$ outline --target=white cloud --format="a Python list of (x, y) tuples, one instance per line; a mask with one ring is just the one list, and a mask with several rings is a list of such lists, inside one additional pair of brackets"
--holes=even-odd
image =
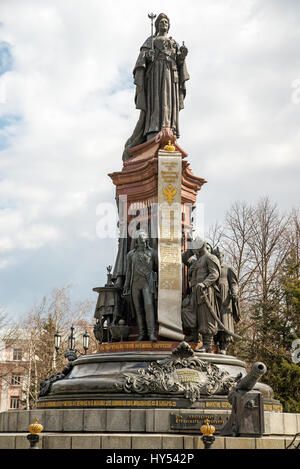
[[(297, 190), (300, 106), (292, 101), (293, 83), (300, 75), (298, 49), (300, 31), (297, 23), (300, 7), (296, 1), (289, 2), (248, 0), (190, 0), (183, 5), (181, 0), (154, 0), (150, 5), (138, 0), (125, 1), (89, 0), (83, 1), (37, 0), (3, 0), (2, 5), (2, 40), (9, 43), (14, 67), (0, 78), (5, 85), (5, 97), (1, 86), (0, 116), (18, 116), (18, 120), (0, 130), (0, 134), (8, 145), (0, 154), (0, 251), (3, 276), (11, 264), (17, 270), (26, 253), (32, 252), (32, 263), (38, 265), (39, 255), (47, 262), (43, 249), (63, 250), (72, 245), (74, 258), (85, 239), (87, 252), (91, 249), (104, 282), (104, 264), (114, 263), (114, 254), (106, 249), (105, 240), (95, 242), (97, 220), (96, 209), (99, 202), (113, 202), (114, 188), (107, 174), (122, 169), (121, 159), (124, 143), (131, 133), (138, 117), (138, 111), (134, 109), (134, 89), (132, 85), (132, 71), (140, 46), (150, 33), (149, 8), (156, 13), (163, 11), (169, 15), (171, 22), (170, 34), (180, 43), (184, 40), (189, 50), (187, 62), (191, 78), (187, 85), (185, 107), (180, 116), (181, 137), (179, 143), (188, 152), (193, 172), (209, 181), (198, 197), (206, 205), (206, 218), (208, 222), (221, 217), (232, 201), (242, 198), (251, 200), (266, 193), (284, 208), (295, 203)], [(26, 276), (31, 264), (28, 259), (17, 274)], [(87, 279), (93, 269), (87, 264), (80, 274)], [(67, 284), (75, 269), (71, 265), (64, 278)], [(285, 191), (278, 200), (278, 179)]]

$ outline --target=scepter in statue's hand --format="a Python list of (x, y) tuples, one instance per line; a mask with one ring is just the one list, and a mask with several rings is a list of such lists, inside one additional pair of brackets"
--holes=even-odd
[(153, 62), (154, 58), (154, 41), (153, 26), (153, 22), (156, 17), (157, 16), (153, 13), (148, 14), (148, 16), (151, 20), (151, 50), (147, 51), (147, 59), (151, 62)]
[(152, 13), (148, 14), (149, 19), (151, 19), (151, 30), (152, 46), (152, 50), (154, 50), (154, 43), (153, 26), (153, 22), (156, 17), (156, 14)]

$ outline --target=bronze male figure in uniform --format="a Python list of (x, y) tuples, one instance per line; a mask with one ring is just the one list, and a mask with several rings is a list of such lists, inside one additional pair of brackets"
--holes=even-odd
[(139, 335), (138, 341), (148, 340), (157, 341), (155, 330), (156, 321), (155, 320), (155, 303), (154, 298), (155, 282), (155, 278), (157, 270), (157, 252), (149, 246), (148, 237), (144, 232), (140, 232), (136, 240), (136, 247), (128, 252), (127, 259), (126, 274), (123, 295), (131, 295)]

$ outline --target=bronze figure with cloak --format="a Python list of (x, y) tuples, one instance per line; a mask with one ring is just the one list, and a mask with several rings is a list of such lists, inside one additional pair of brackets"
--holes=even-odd
[(142, 46), (135, 66), (133, 72), (136, 87), (135, 102), (136, 108), (140, 110), (140, 115), (132, 136), (127, 140), (123, 154), (123, 160), (130, 159), (129, 149), (151, 139), (165, 127), (171, 128), (175, 137), (179, 138), (179, 127), (178, 118), (179, 112), (184, 106), (184, 100), (186, 93), (185, 82), (190, 78), (186, 68), (185, 58), (188, 52), (187, 48), (183, 45), (180, 47), (178, 43), (171, 37), (167, 36), (170, 26), (169, 18), (162, 12), (157, 18), (155, 22), (155, 35), (148, 38)]
[(234, 333), (234, 322), (240, 322), (239, 288), (237, 274), (233, 268), (224, 262), (224, 250), (217, 246), (215, 253), (219, 260), (221, 267), (220, 276), (218, 282), (219, 294), (218, 298), (220, 317), (221, 322), (226, 327), (227, 333), (223, 328), (219, 328), (218, 332), (215, 339), (219, 346), (220, 353), (226, 354), (227, 346), (230, 341), (232, 341), (232, 336), (228, 333)]

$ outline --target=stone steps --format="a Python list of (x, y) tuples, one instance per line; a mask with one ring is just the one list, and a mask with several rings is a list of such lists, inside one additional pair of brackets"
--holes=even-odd
[[(203, 449), (203, 444), (201, 440), (201, 436), (171, 434), (156, 434), (134, 433), (129, 434), (119, 433), (103, 434), (105, 433), (42, 433), (40, 436), (39, 449), (104, 449), (117, 449), (121, 450), (130, 449), (137, 449), (160, 450), (175, 449), (194, 450)], [(284, 449), (292, 442), (292, 437), (269, 437), (253, 438), (241, 437), (237, 438), (216, 436), (212, 449)], [(29, 449), (29, 444), (27, 437), (27, 433), (0, 433), (0, 449)]]

